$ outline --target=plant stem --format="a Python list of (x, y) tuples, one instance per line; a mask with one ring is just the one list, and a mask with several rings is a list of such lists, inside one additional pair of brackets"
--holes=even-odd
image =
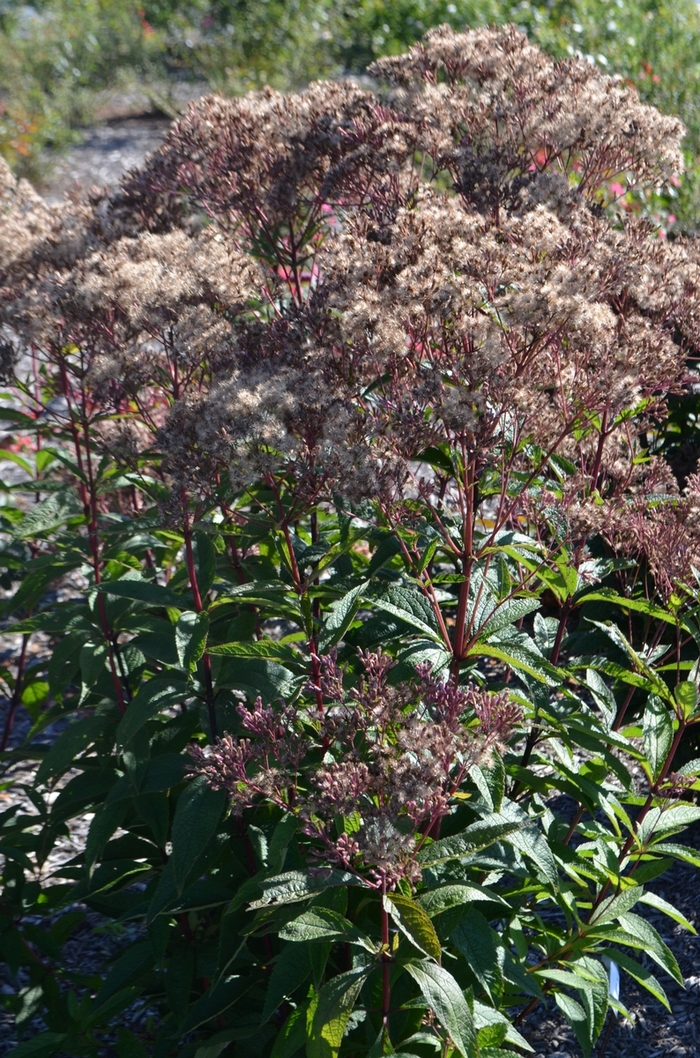
[[(186, 564), (190, 586), (192, 592), (195, 611), (199, 614), (204, 608), (198, 582), (192, 544), (192, 534), (189, 519), (189, 513), (185, 506), (183, 532), (185, 547)], [(218, 738), (210, 654), (205, 650), (202, 656), (202, 662), (204, 675), (205, 697), (210, 728), (211, 737), (213, 741)]]
[(388, 1037), (391, 991), (391, 966), (389, 920), (389, 914), (385, 907), (386, 891), (386, 881), (384, 877), (382, 884), (381, 924), (382, 940), (382, 1025), (385, 1033)]
[(12, 695), (9, 702), (9, 707), (0, 744), (0, 752), (5, 752), (14, 722), (15, 713), (21, 697), (23, 686), (23, 681), (26, 658), (26, 652), (31, 633), (23, 635), (17, 669), (17, 675)]

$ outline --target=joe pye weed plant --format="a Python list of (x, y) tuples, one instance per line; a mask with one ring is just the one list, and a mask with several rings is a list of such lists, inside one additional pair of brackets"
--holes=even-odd
[[(700, 477), (673, 474), (665, 398), (685, 392), (698, 336), (698, 253), (694, 241), (665, 242), (639, 217), (617, 214), (605, 191), (617, 179), (640, 190), (676, 175), (681, 127), (584, 62), (552, 63), (513, 28), (457, 34), (443, 27), (405, 55), (375, 64), (376, 92), (348, 83), (317, 83), (301, 94), (202, 99), (173, 128), (163, 147), (111, 194), (98, 190), (55, 209), (3, 174), (2, 273), (3, 367), (9, 388), (2, 415), (17, 432), (2, 456), (18, 466), (2, 506), (4, 615), (19, 655), (2, 673), (9, 700), (3, 737), (6, 787), (16, 800), (2, 813), (2, 945), (18, 988), (7, 1000), (23, 1038), (15, 1055), (194, 1056), (493, 1058), (528, 1051), (528, 1014), (553, 1000), (589, 1056), (611, 1008), (623, 1014), (627, 976), (668, 1004), (655, 970), (682, 981), (674, 956), (643, 914), (650, 905), (692, 930), (681, 914), (646, 887), (675, 860), (700, 861), (676, 836), (700, 814), (692, 800), (700, 769), (692, 750), (698, 708)], [(70, 966), (62, 947), (89, 910), (139, 934), (98, 977)], [(92, 814), (85, 848), (58, 866), (50, 853), (75, 818)], [(20, 708), (34, 724), (22, 745), (9, 741)], [(45, 661), (28, 664), (33, 636), (51, 644)], [(621, 998), (609, 996), (610, 962), (624, 974)], [(13, 767), (31, 760), (32, 782), (13, 780)], [(32, 359), (28, 382), (14, 365), (20, 352)], [(50, 748), (38, 735), (60, 721)]]

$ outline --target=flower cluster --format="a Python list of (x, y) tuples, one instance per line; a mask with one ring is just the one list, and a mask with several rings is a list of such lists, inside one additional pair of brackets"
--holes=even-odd
[[(513, 479), (525, 480), (554, 456), (575, 467), (564, 498), (574, 528), (593, 513), (608, 522), (632, 488), (643, 492), (638, 460), (645, 433), (664, 413), (664, 397), (686, 384), (686, 353), (700, 341), (698, 248), (690, 241), (663, 242), (643, 220), (604, 211), (606, 190), (617, 178), (630, 188), (660, 182), (680, 167), (681, 124), (640, 103), (634, 90), (581, 61), (552, 62), (513, 27), (457, 34), (445, 27), (430, 32), (407, 56), (380, 60), (372, 71), (384, 87), (376, 93), (349, 83), (317, 84), (294, 96), (267, 91), (232, 101), (210, 97), (192, 105), (157, 152), (111, 196), (94, 190), (86, 201), (51, 210), (4, 177), (0, 318), (17, 341), (53, 363), (87, 408), (109, 403), (121, 425), (134, 413), (148, 426), (148, 438), (133, 438), (125, 452), (157, 443), (175, 496), (212, 496), (227, 478), (238, 495), (261, 482), (283, 479), (310, 502), (340, 494), (351, 502), (379, 498), (386, 512), (412, 490), (462, 517), (467, 500), (462, 474), (415, 464), (423, 451), (456, 450), (474, 480), (495, 474), (507, 491)], [(530, 518), (532, 507), (526, 489), (520, 499), (491, 503), (500, 513), (493, 532)]]
[(354, 688), (343, 689), (343, 674), (333, 653), (321, 659), (321, 692), (326, 701), (325, 707), (306, 711), (294, 706), (264, 706), (259, 698), (252, 709), (240, 706), (241, 732), (237, 737), (227, 734), (207, 751), (195, 746), (191, 750), (196, 774), (203, 774), (212, 786), (227, 790), (235, 813), (263, 800), (295, 813), (305, 834), (315, 841), (319, 858), (362, 873), (372, 881), (394, 886), (401, 877), (416, 878), (418, 868), (414, 856), (422, 835), (429, 833), (450, 809), (450, 801), (475, 764), (486, 761), (493, 751), (510, 737), (521, 715), (506, 691), (496, 694), (439, 682), (426, 666), (419, 669), (419, 683), (391, 685), (388, 678), (393, 662), (381, 654), (362, 654), (364, 673)]

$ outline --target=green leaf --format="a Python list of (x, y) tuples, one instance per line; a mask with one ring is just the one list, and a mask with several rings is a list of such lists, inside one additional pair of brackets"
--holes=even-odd
[(284, 1023), (277, 1036), (271, 1053), (270, 1058), (289, 1058), (304, 1046), (306, 1039), (306, 1026), (310, 1011), (310, 1004), (307, 999), (304, 1003), (292, 1010)]
[(676, 922), (693, 935), (697, 935), (697, 931), (691, 922), (673, 905), (657, 894), (652, 892), (645, 892), (640, 897), (640, 902), (652, 907), (662, 912)]
[(277, 824), (269, 842), (267, 858), (267, 866), (276, 873), (282, 872), (289, 844), (299, 827), (299, 820), (289, 812)]
[(498, 993), (502, 986), (502, 974), (498, 959), (495, 935), (484, 916), (476, 909), (470, 908), (451, 935), (450, 939), (466, 960), (473, 974), (489, 996), (493, 995), (494, 988)]
[(619, 607), (625, 611), (632, 611), (639, 612), (671, 624), (675, 626), (676, 620), (670, 612), (643, 598), (630, 598), (620, 595), (612, 589), (602, 588), (591, 590), (584, 589), (576, 597), (577, 606), (590, 602), (606, 602)]
[[(475, 1027), (479, 1033), (488, 1027), (496, 1027), (499, 1031), (501, 1042), (508, 1042), (523, 1051), (534, 1053), (533, 1049), (524, 1037), (514, 1027), (506, 1015), (474, 998), (473, 1003), (473, 1015)], [(484, 1058), (489, 1051), (488, 1047), (483, 1048), (479, 1047), (479, 1058)]]
[(486, 888), (474, 885), (450, 884), (437, 889), (422, 892), (416, 897), (417, 901), (432, 918), (451, 908), (477, 902), (485, 902), (494, 904), (498, 907), (510, 909), (510, 905), (502, 897)]
[(384, 595), (374, 595), (370, 598), (374, 606), (400, 619), (413, 628), (421, 632), (440, 644), (444, 645), (442, 637), (437, 630), (435, 619), (431, 606), (422, 594), (416, 589), (393, 587)]
[(75, 491), (71, 489), (63, 489), (50, 495), (30, 508), (14, 531), (14, 535), (19, 539), (33, 538), (63, 526), (71, 519), (83, 514), (83, 507)]
[(314, 907), (305, 912), (297, 918), (285, 924), (279, 931), (279, 938), (292, 942), (334, 941), (358, 945), (373, 953), (380, 951), (381, 946), (356, 927), (342, 915), (332, 910), (321, 907)]
[(86, 865), (89, 871), (100, 856), (108, 841), (123, 821), (129, 807), (128, 801), (123, 800), (115, 802), (102, 804), (97, 809), (90, 824), (84, 853)]
[(596, 621), (589, 618), (589, 623), (599, 629), (618, 649), (627, 654), (633, 664), (637, 674), (644, 679), (657, 695), (668, 701), (672, 697), (665, 683), (632, 646), (616, 625)]
[(614, 722), (617, 714), (617, 704), (614, 695), (600, 675), (594, 669), (586, 669), (586, 682), (593, 696), (603, 715), (606, 727), (610, 728)]
[(659, 855), (668, 856), (688, 863), (696, 867), (700, 868), (700, 854), (695, 848), (668, 842), (665, 842), (654, 845), (653, 851)]
[(576, 1000), (564, 993), (556, 992), (554, 997), (556, 1003), (574, 1032), (584, 1053), (585, 1058), (589, 1058), (591, 1051), (590, 1032), (588, 1026), (588, 1019), (586, 1011)]
[(268, 659), (282, 663), (299, 662), (301, 654), (290, 646), (271, 639), (264, 639), (257, 641), (245, 641), (220, 644), (210, 644), (207, 649), (211, 655), (244, 658), (255, 658)]
[(420, 963), (407, 963), (405, 968), (416, 982), (427, 1005), (434, 1013), (449, 1035), (460, 1054), (465, 1058), (475, 1058), (477, 1038), (473, 1018), (461, 988), (452, 975), (442, 967), (432, 962), (424, 961)]
[(212, 790), (206, 783), (203, 777), (197, 777), (179, 797), (173, 822), (171, 863), (177, 893), (181, 893), (186, 880), (196, 865), (199, 858), (205, 851), (216, 832), (227, 801), (226, 793), (222, 790)]
[(674, 695), (679, 706), (682, 718), (688, 721), (694, 714), (698, 705), (698, 689), (697, 684), (693, 681), (683, 681), (674, 688)]
[(645, 708), (643, 720), (643, 733), (645, 750), (650, 767), (654, 782), (660, 775), (673, 741), (673, 719), (668, 709), (662, 700), (656, 695), (650, 695)]
[(180, 666), (187, 671), (192, 671), (196, 668), (196, 664), (202, 656), (205, 650), (209, 627), (209, 615), (205, 612), (197, 613), (193, 611), (183, 611), (180, 616), (175, 627), (175, 643)]
[(84, 644), (80, 651), (81, 692), (80, 703), (84, 702), (90, 690), (95, 684), (105, 669), (105, 664), (109, 653), (107, 643), (103, 641), (97, 643), (89, 642)]
[(665, 991), (653, 974), (626, 954), (616, 949), (610, 949), (611, 959), (660, 1002), (671, 1013), (671, 1008)]
[(283, 948), (281, 953), (274, 962), (267, 989), (261, 1020), (261, 1024), (266, 1023), (284, 1001), (290, 998), (298, 988), (302, 986), (312, 971), (305, 951), (301, 950), (294, 944), (288, 944)]
[(397, 893), (389, 893), (384, 899), (384, 907), (392, 917), (399, 929), (418, 950), (440, 963), (442, 953), (441, 945), (434, 927), (430, 918), (422, 906), (410, 897)]
[(260, 658), (231, 658), (216, 659), (220, 667), (216, 679), (217, 689), (225, 688), (239, 691), (251, 700), (255, 700), (259, 696), (267, 703), (280, 699), (291, 699), (299, 682), (290, 670), (276, 662)]
[(154, 678), (142, 684), (134, 698), (128, 705), (126, 711), (117, 728), (117, 742), (123, 746), (127, 745), (148, 720), (163, 710), (177, 704), (181, 704), (186, 696), (186, 689), (183, 683), (163, 678)]
[(529, 638), (523, 634), (517, 638), (513, 636), (507, 639), (502, 635), (488, 641), (480, 640), (469, 649), (469, 657), (475, 657), (479, 656), (490, 657), (503, 662), (511, 668), (525, 672), (539, 682), (553, 685), (557, 685), (556, 671), (536, 649), (534, 641), (530, 641), (528, 646), (524, 641)]
[(541, 603), (539, 597), (511, 599), (498, 605), (479, 630), (479, 638), (486, 639), (505, 628), (515, 624), (528, 614), (540, 607)]
[(674, 955), (651, 924), (631, 911), (618, 916), (618, 920), (623, 929), (631, 936), (640, 939), (648, 955), (682, 986), (685, 983)]
[(275, 904), (287, 904), (306, 899), (329, 887), (335, 886), (362, 885), (362, 880), (352, 873), (328, 868), (321, 868), (313, 872), (289, 871), (269, 879), (262, 879), (257, 883), (264, 895), (248, 905), (253, 910)]
[(362, 596), (370, 583), (366, 581), (359, 584), (348, 592), (340, 599), (332, 603), (325, 620), (320, 639), (320, 647), (323, 651), (337, 644), (343, 637), (353, 621), (359, 607)]
[(504, 800), (501, 810), (503, 816), (519, 823), (518, 829), (506, 836), (504, 840), (515, 847), (522, 854), (534, 863), (543, 881), (551, 884), (556, 891), (559, 885), (559, 877), (557, 867), (549, 844), (546, 837), (538, 828), (536, 822), (527, 816), (520, 806), (511, 801)]
[(331, 979), (320, 990), (311, 1021), (306, 1050), (307, 1058), (337, 1058), (348, 1023), (351, 1014), (368, 973), (367, 969), (348, 971)]
[(146, 940), (131, 945), (116, 961), (112, 966), (94, 1000), (94, 1009), (97, 1010), (123, 988), (132, 984), (154, 967), (154, 956), (150, 942)]
[(618, 919), (619, 915), (626, 913), (641, 899), (644, 891), (642, 886), (632, 886), (619, 893), (607, 898), (589, 920), (597, 925)]
[(119, 580), (104, 582), (99, 586), (98, 590), (106, 594), (152, 605), (161, 608), (173, 607), (179, 610), (182, 609), (183, 599), (164, 586), (158, 584), (154, 581), (141, 579), (140, 575), (128, 574)]
[(83, 751), (105, 732), (105, 718), (101, 716), (90, 716), (74, 722), (64, 731), (58, 737), (43, 760), (35, 776), (34, 783), (39, 786), (55, 775), (63, 773), (73, 761)]
[(61, 1045), (67, 1037), (66, 1033), (48, 1032), (42, 1032), (28, 1040), (21, 1043), (11, 1051), (12, 1058), (47, 1058), (61, 1049)]
[(502, 839), (515, 833), (522, 825), (521, 820), (507, 819), (499, 813), (493, 813), (472, 824), (459, 834), (424, 845), (416, 857), (421, 866), (425, 868), (459, 859), (484, 849)]

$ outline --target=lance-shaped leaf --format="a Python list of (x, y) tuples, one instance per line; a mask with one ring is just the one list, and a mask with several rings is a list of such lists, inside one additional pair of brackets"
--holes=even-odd
[(309, 1012), (310, 1025), (307, 1025), (307, 1041), (306, 1052), (307, 1058), (337, 1058), (350, 1017), (367, 974), (367, 969), (349, 971), (333, 978), (321, 988), (316, 1003)]
[(194, 670), (197, 662), (203, 655), (206, 645), (209, 627), (209, 617), (205, 612), (197, 613), (193, 611), (185, 611), (180, 615), (175, 628), (175, 642), (180, 666), (187, 671)]
[(472, 824), (459, 834), (427, 844), (421, 849), (417, 856), (418, 861), (425, 868), (459, 859), (484, 849), (505, 837), (516, 832), (522, 825), (520, 820), (508, 819), (499, 813), (492, 813)]
[(482, 914), (474, 908), (470, 908), (451, 935), (451, 941), (464, 957), (476, 979), (490, 997), (493, 989), (499, 990), (502, 985), (502, 974), (498, 959), (497, 948), (495, 941), (495, 934)]
[(287, 941), (298, 942), (331, 941), (358, 945), (373, 953), (377, 953), (381, 949), (381, 945), (377, 943), (338, 912), (322, 907), (314, 907), (305, 912), (297, 918), (285, 924), (279, 931), (280, 938)]
[(661, 772), (673, 741), (673, 720), (668, 709), (662, 700), (656, 695), (650, 695), (646, 704), (643, 720), (643, 729), (644, 745), (651, 773), (652, 780), (656, 780)]
[(313, 872), (289, 871), (269, 879), (260, 880), (258, 884), (264, 895), (248, 905), (254, 910), (275, 904), (288, 904), (306, 899), (331, 886), (362, 885), (362, 881), (354, 874), (329, 868), (324, 868)]
[(430, 918), (422, 906), (411, 898), (399, 893), (390, 893), (384, 899), (384, 908), (388, 912), (399, 929), (418, 950), (439, 962), (442, 954), (441, 945), (434, 927)]
[(477, 1040), (473, 1017), (460, 986), (453, 976), (441, 966), (431, 962), (424, 961), (420, 963), (407, 963), (405, 968), (417, 983), (427, 1007), (431, 1009), (450, 1037), (453, 1043), (463, 1058), (475, 1058), (477, 1051)]

